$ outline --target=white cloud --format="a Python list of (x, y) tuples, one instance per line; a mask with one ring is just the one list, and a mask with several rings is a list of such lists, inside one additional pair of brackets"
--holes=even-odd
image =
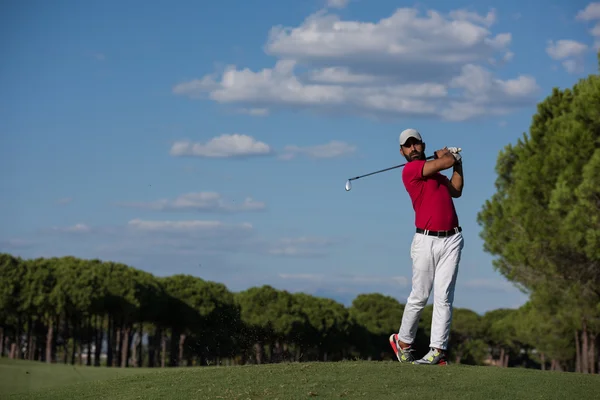
[(272, 151), (269, 145), (259, 141), (252, 137), (247, 135), (237, 134), (223, 134), (223, 135), (213, 138), (206, 143), (195, 143), (188, 141), (177, 141), (171, 146), (170, 154), (174, 156), (191, 156), (216, 158), (237, 157), (258, 156), (269, 155)]
[(562, 60), (562, 64), (566, 71), (570, 73), (578, 73), (583, 72), (584, 61), (583, 57), (589, 47), (583, 43), (571, 40), (558, 40), (557, 42), (549, 41), (546, 50), (547, 54), (554, 60)]
[(96, 226), (91, 229), (94, 235), (70, 235), (67, 229), (56, 229), (51, 236), (42, 237), (35, 248), (36, 252), (52, 253), (60, 255), (71, 254), (81, 257), (101, 259), (133, 263), (143, 266), (152, 265), (169, 270), (175, 267), (180, 268), (182, 261), (196, 265), (198, 258), (211, 257), (222, 261), (232, 254), (256, 253), (261, 251), (266, 254), (264, 245), (256, 251), (256, 247), (260, 242), (251, 224), (246, 222), (232, 223), (216, 220), (159, 220), (135, 218), (123, 224), (103, 226)]
[(296, 238), (280, 238), (280, 242), (284, 244), (298, 244), (307, 245), (305, 244), (312, 245), (327, 245), (332, 243), (331, 239), (324, 238), (320, 237), (313, 237), (304, 236)]
[(87, 233), (91, 231), (91, 228), (87, 225), (83, 223), (78, 223), (76, 224), (71, 226), (63, 227), (54, 227), (52, 228), (54, 231), (68, 233)]
[[(510, 61), (514, 55), (508, 48), (511, 41), (511, 33), (492, 34), (490, 30), (496, 19), (495, 9), (484, 15), (464, 10), (455, 10), (445, 15), (431, 10), (421, 17), (416, 9), (400, 8), (389, 17), (375, 22), (343, 21), (338, 16), (321, 11), (308, 17), (299, 27), (286, 27), (278, 26), (271, 29), (265, 48), (266, 52), (279, 58), (273, 67), (255, 71), (230, 65), (220, 73), (208, 74), (201, 78), (176, 85), (172, 92), (192, 98), (206, 97), (223, 104), (238, 104), (247, 109), (257, 108), (263, 110), (282, 108), (308, 109), (321, 113), (329, 112), (391, 117), (416, 116), (460, 120), (491, 114), (504, 114), (523, 104), (534, 104), (538, 87), (532, 77), (520, 75), (504, 81), (496, 79), (484, 64), (500, 65)], [(471, 93), (453, 84), (465, 74), (465, 68), (478, 68), (486, 87), (508, 89), (495, 91), (495, 96), (489, 96), (485, 104), (473, 103)]]
[(269, 115), (269, 110), (266, 108), (242, 108), (244, 109), (240, 109), (241, 113), (250, 115), (255, 116), (265, 116)]
[(294, 158), (298, 155), (304, 155), (313, 158), (333, 158), (342, 157), (347, 155), (354, 154), (357, 148), (355, 145), (351, 145), (345, 142), (333, 140), (328, 143), (319, 145), (302, 147), (294, 145), (289, 145), (285, 147), (283, 152), (280, 156), (281, 159), (288, 160)]
[[(222, 103), (237, 102), (250, 103), (270, 107), (286, 106), (307, 107), (322, 111), (327, 109), (344, 112), (358, 112), (370, 115), (423, 116), (442, 117), (452, 120), (463, 120), (478, 115), (504, 113), (510, 111), (508, 106), (511, 101), (524, 101), (531, 102), (538, 88), (533, 77), (521, 76), (515, 79), (504, 81), (493, 79), (492, 73), (480, 66), (465, 65), (461, 74), (445, 84), (431, 82), (375, 85), (356, 87), (351, 86), (302, 83), (290, 68), (290, 62), (277, 62), (274, 70), (266, 69), (256, 73), (246, 70), (237, 70), (231, 66), (224, 74), (220, 89), (211, 92), (211, 97)], [(485, 107), (475, 104), (466, 104), (465, 110), (478, 109), (477, 113), (457, 113), (456, 103), (464, 104), (468, 99), (464, 91), (460, 97), (449, 96), (448, 89), (452, 87), (461, 88), (453, 84), (458, 79), (464, 78), (464, 73), (476, 70), (482, 72), (481, 78), (488, 80), (480, 83), (487, 86), (508, 86), (514, 90), (501, 93), (503, 97), (490, 98)], [(225, 84), (226, 80), (240, 83), (233, 86)], [(504, 103), (507, 107), (495, 107), (499, 103)]]
[(347, 65), (361, 65), (372, 68), (382, 64), (404, 72), (410, 72), (415, 66), (432, 67), (436, 68), (442, 65), (452, 68), (463, 63), (484, 60), (493, 53), (505, 51), (511, 40), (511, 35), (506, 33), (492, 36), (487, 28), (494, 19), (494, 12), (485, 17), (461, 10), (456, 10), (445, 16), (435, 11), (428, 11), (426, 16), (420, 18), (418, 9), (398, 8), (389, 18), (383, 18), (377, 22), (341, 21), (338, 16), (321, 12), (309, 16), (301, 26), (295, 28), (278, 26), (271, 29), (266, 47), (267, 53), (286, 59), (291, 59), (309, 63), (323, 63), (337, 65), (331, 61), (343, 61)]
[(321, 284), (326, 283), (332, 285), (345, 285), (349, 284), (366, 285), (391, 285), (404, 288), (408, 287), (410, 283), (410, 279), (404, 276), (382, 276), (362, 275), (352, 274), (336, 275), (314, 274), (305, 274), (281, 273), (277, 275), (282, 279), (298, 281), (306, 281), (315, 284)]
[(104, 61), (106, 60), (106, 56), (104, 53), (98, 52), (88, 52), (88, 56), (98, 61)]
[(465, 10), (455, 10), (450, 12), (449, 15), (452, 18), (459, 21), (469, 21), (489, 27), (493, 25), (496, 21), (496, 10), (492, 8), (484, 17), (474, 12), (470, 12)]
[(588, 46), (582, 43), (576, 41), (570, 40), (559, 40), (555, 43), (550, 40), (546, 49), (548, 55), (552, 58), (556, 60), (560, 60), (571, 57), (575, 57), (580, 56), (587, 50)]
[(339, 84), (357, 84), (372, 83), (383, 80), (383, 77), (374, 75), (364, 74), (357, 74), (353, 73), (346, 67), (326, 67), (328, 68), (316, 69), (310, 72), (310, 80), (315, 82)]
[(475, 65), (469, 64), (464, 66), (460, 75), (452, 79), (448, 85), (452, 88), (460, 88), (465, 90), (465, 97), (478, 102), (487, 102), (491, 101), (495, 98), (517, 98), (525, 96), (537, 89), (535, 79), (531, 77), (522, 76), (516, 79), (503, 81), (499, 79), (494, 78), (492, 73), (482, 67)]
[(562, 62), (562, 64), (565, 70), (570, 73), (579, 73), (583, 72), (583, 63), (584, 62), (572, 59), (570, 60), (566, 60)]
[(281, 238), (275, 243), (270, 245), (267, 251), (270, 255), (285, 256), (290, 256), (295, 257), (299, 256), (308, 257), (317, 257), (326, 255), (329, 247), (336, 243), (332, 239), (317, 237), (299, 237), (297, 238)]
[(250, 104), (258, 108), (263, 108), (277, 102), (294, 105), (329, 104), (341, 103), (343, 99), (341, 95), (343, 88), (338, 88), (320, 85), (304, 85), (298, 78), (293, 75), (294, 61), (283, 60), (278, 62), (273, 69), (265, 69), (258, 73), (254, 73), (248, 69), (238, 70), (233, 66), (227, 67), (223, 73), (221, 81), (217, 82), (211, 77), (205, 77), (201, 80), (206, 82), (201, 85), (190, 85), (190, 89), (183, 93), (193, 96), (209, 89), (211, 99), (221, 103), (237, 102)]
[(72, 197), (65, 197), (65, 198), (58, 199), (56, 203), (60, 205), (65, 205), (70, 203), (74, 200), (73, 199)]
[(539, 88), (534, 78), (529, 76), (520, 76), (516, 79), (502, 80), (495, 78), (491, 72), (480, 66), (469, 64), (463, 67), (461, 74), (450, 81), (449, 87), (463, 90), (462, 99), (449, 101), (449, 105), (442, 113), (447, 120), (459, 121), (486, 114), (499, 115), (508, 114), (514, 108), (532, 101)]
[(507, 62), (511, 61), (514, 57), (514, 53), (509, 51), (507, 52), (506, 52), (502, 59), (503, 62)]
[(594, 39), (594, 47), (596, 50), (600, 50), (600, 2), (592, 2), (587, 5), (585, 9), (579, 11), (576, 16), (576, 20), (588, 22), (591, 21), (597, 21), (593, 27), (588, 31)]
[(350, 0), (327, 0), (327, 7), (336, 8), (341, 9), (346, 7), (349, 1)]
[[(170, 256), (190, 260), (194, 257), (210, 255), (221, 260), (236, 256), (281, 257), (310, 258), (327, 256), (332, 247), (340, 242), (334, 238), (313, 236), (283, 237), (272, 239), (260, 235), (250, 222), (227, 222), (215, 219), (154, 219), (134, 218), (123, 224), (91, 227), (85, 224), (63, 227), (56, 227), (38, 232), (38, 240), (33, 241), (29, 238), (24, 238), (19, 241), (0, 241), (0, 248), (14, 249), (21, 243), (27, 243), (27, 246), (19, 246), (30, 251), (58, 254), (64, 253), (77, 254), (82, 257), (117, 260), (133, 257), (143, 263), (154, 263), (153, 259), (158, 256), (166, 260)], [(94, 234), (81, 234), (89, 232)]]
[(0, 240), (0, 252), (7, 252), (9, 253), (13, 250), (18, 249), (25, 249), (33, 247), (35, 244), (35, 242), (28, 240), (20, 239), (16, 238), (14, 239)]
[(579, 11), (576, 17), (576, 19), (585, 21), (589, 21), (593, 20), (600, 19), (600, 2), (592, 2), (587, 5), (585, 9)]
[(177, 221), (165, 220), (149, 220), (133, 219), (128, 222), (128, 226), (136, 230), (150, 232), (195, 232), (220, 230), (233, 228), (238, 229), (251, 230), (253, 226), (249, 223), (245, 223), (233, 225), (226, 224), (220, 221), (212, 220), (181, 220)]
[(314, 256), (318, 256), (322, 255), (322, 252), (312, 249), (301, 248), (290, 246), (286, 247), (278, 247), (270, 249), (269, 252), (270, 254), (280, 256), (293, 256), (291, 257), (303, 256), (307, 257)]
[(195, 95), (202, 94), (205, 89), (209, 89), (214, 86), (214, 81), (212, 75), (208, 75), (201, 79), (196, 79), (178, 84), (173, 87), (172, 92), (178, 95), (186, 95), (191, 97), (195, 97)]
[[(224, 157), (263, 156), (274, 155), (278, 153), (266, 143), (258, 141), (251, 136), (235, 134), (237, 135), (221, 135), (210, 140), (205, 144), (186, 141), (177, 141), (171, 146), (170, 155), (177, 156)], [(304, 147), (293, 145), (286, 145), (279, 155), (279, 159), (289, 160), (300, 154), (313, 158), (336, 158), (352, 154), (357, 151), (357, 146), (341, 141), (333, 140), (328, 143)], [(184, 203), (193, 208), (188, 201), (193, 197), (197, 200), (202, 200), (204, 204), (206, 200), (218, 201), (216, 193), (205, 193), (203, 194), (190, 194), (185, 198), (181, 199), (180, 204)], [(179, 208), (184, 207), (173, 207), (167, 200), (162, 200), (158, 203), (146, 206), (154, 209)], [(213, 210), (219, 208), (203, 204), (200, 208), (209, 208)], [(246, 204), (247, 207), (261, 207), (258, 203)]]
[(495, 279), (479, 278), (471, 279), (460, 283), (459, 286), (471, 289), (477, 289), (497, 291), (506, 292), (511, 292), (518, 291), (514, 284), (508, 281), (504, 280)]
[(227, 213), (234, 212), (255, 211), (264, 210), (267, 205), (263, 202), (256, 201), (249, 197), (240, 202), (235, 203), (235, 200), (225, 200), (222, 195), (216, 192), (197, 192), (184, 194), (172, 200), (164, 199), (152, 202), (124, 203), (117, 203), (122, 206), (147, 209), (161, 211), (188, 211), (211, 212), (225, 212)]

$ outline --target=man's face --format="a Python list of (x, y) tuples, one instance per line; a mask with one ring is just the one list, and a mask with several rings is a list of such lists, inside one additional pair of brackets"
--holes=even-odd
[(419, 159), (426, 159), (425, 154), (425, 143), (411, 137), (407, 140), (405, 144), (401, 146), (401, 152), (408, 162)]

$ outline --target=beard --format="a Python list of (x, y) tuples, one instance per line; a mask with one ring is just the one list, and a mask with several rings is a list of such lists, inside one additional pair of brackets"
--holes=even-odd
[(426, 159), (424, 152), (420, 152), (415, 150), (407, 155), (405, 153), (405, 158), (408, 162), (416, 160), (422, 160)]

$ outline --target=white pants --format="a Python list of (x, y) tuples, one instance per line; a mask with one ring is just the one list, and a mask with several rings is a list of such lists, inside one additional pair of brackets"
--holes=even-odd
[(448, 346), (453, 306), (455, 285), (461, 254), (464, 244), (464, 240), (461, 232), (448, 237), (436, 237), (415, 233), (411, 246), (412, 270), (412, 289), (405, 307), (399, 332), (399, 340), (408, 344), (412, 344), (415, 338), (421, 313), (430, 296), (432, 288), (434, 289), (433, 315), (431, 325), (430, 347), (446, 350)]

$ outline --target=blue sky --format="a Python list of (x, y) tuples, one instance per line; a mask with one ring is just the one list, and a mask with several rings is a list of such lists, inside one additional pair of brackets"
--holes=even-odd
[(261, 284), (335, 298), (347, 305), (358, 293), (381, 292), (404, 302), (410, 290), (410, 243), (414, 230), (414, 214), (397, 169), (355, 181), (351, 192), (343, 190), (346, 179), (405, 162), (398, 152), (398, 134), (408, 126), (420, 130), (428, 146), (428, 154), (447, 145), (463, 148), (465, 190), (455, 203), (466, 240), (454, 305), (481, 312), (500, 307), (519, 307), (527, 298), (492, 269), (492, 257), (484, 252), (475, 215), (493, 193), (497, 152), (527, 131), (537, 104), (556, 87), (571, 87), (579, 79), (597, 71), (596, 51), (600, 42), (600, 4), (581, 1), (429, 2), (401, 3), (385, 0), (240, 1), (224, 0), (207, 6), (193, 1), (113, 2), (4, 2), (1, 16), (0, 113), (2, 189), (0, 199), (0, 250), (27, 258), (70, 255), (119, 261), (161, 276), (183, 272), (224, 283), (234, 291)]

